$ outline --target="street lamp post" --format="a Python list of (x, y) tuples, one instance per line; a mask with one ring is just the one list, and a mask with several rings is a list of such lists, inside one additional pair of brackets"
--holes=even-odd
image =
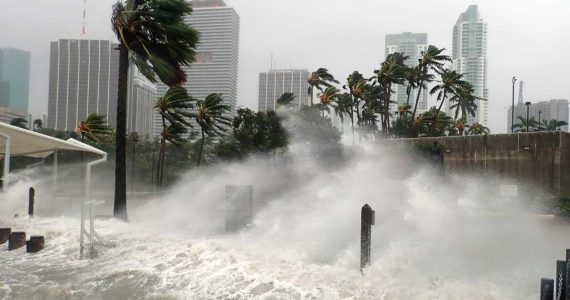
[(514, 131), (514, 108), (514, 100), (515, 82), (517, 81), (516, 77), (513, 76), (512, 81), (512, 100), (511, 117), (511, 133), (515, 132)]
[(526, 132), (529, 132), (529, 110), (531, 103), (532, 102), (525, 102), (526, 108), (527, 108), (526, 121)]
[(541, 112), (542, 114), (541, 110), (539, 110), (538, 119), (538, 126), (540, 130), (542, 128), (541, 121)]

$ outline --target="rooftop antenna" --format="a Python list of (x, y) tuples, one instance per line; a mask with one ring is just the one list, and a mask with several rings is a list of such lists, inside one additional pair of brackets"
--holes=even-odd
[(83, 0), (83, 9), (82, 24), (81, 35), (84, 36), (86, 35), (86, 14), (87, 0)]
[(273, 53), (271, 50), (270, 61), (270, 70), (273, 70)]
[(522, 81), (520, 81), (519, 86), (519, 96), (518, 103), (521, 104), (523, 103), (523, 90), (524, 82)]

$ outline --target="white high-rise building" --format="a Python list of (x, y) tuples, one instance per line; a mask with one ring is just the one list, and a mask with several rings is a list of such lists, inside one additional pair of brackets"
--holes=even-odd
[[(485, 126), (488, 126), (488, 109), (489, 105), (487, 81), (487, 24), (480, 16), (477, 5), (471, 5), (465, 12), (460, 15), (453, 29), (452, 57), (453, 61), (453, 69), (459, 73), (464, 74), (463, 79), (473, 85), (475, 95), (486, 100), (476, 100), (477, 108), (475, 117), (469, 116), (468, 123), (478, 122)], [(448, 102), (448, 112), (450, 105)]]
[[(226, 6), (223, 0), (197, 0), (191, 2), (194, 12), (185, 20), (189, 25), (200, 33), (200, 40), (197, 50), (196, 60), (191, 66), (184, 69), (187, 76), (187, 81), (184, 86), (192, 97), (202, 100), (212, 93), (221, 93), (225, 104), (231, 106), (231, 111), (227, 113), (227, 117), (232, 117), (235, 111), (237, 99), (238, 73), (239, 41), (240, 18), (234, 9)], [(159, 84), (157, 90), (158, 96), (163, 96), (168, 87), (163, 84)], [(155, 127), (155, 134), (159, 134), (161, 130), (160, 122)], [(160, 118), (155, 114), (155, 120)]]
[[(408, 67), (416, 67), (418, 64), (418, 60), (421, 56), (422, 51), (426, 50), (428, 46), (427, 41), (427, 33), (417, 33), (405, 32), (400, 34), (387, 34), (385, 37), (385, 57), (396, 52), (402, 53), (409, 58), (405, 62)], [(391, 99), (394, 103), (390, 104), (390, 112), (393, 114), (397, 113), (398, 106), (408, 103), (408, 96), (406, 92), (408, 86), (402, 85), (396, 85), (392, 88), (395, 92), (391, 95)], [(418, 102), (417, 114), (427, 111), (427, 92), (424, 88)], [(416, 98), (416, 90), (411, 90), (409, 99), (409, 103), (413, 110)]]
[(287, 92), (292, 93), (296, 96), (293, 105), (300, 107), (303, 105), (310, 105), (310, 100), (307, 91), (309, 86), (307, 80), (310, 75), (309, 71), (305, 69), (291, 69), (287, 70), (271, 70), (268, 72), (259, 73), (259, 90), (258, 111), (266, 111), (275, 110), (277, 99), (283, 94)]

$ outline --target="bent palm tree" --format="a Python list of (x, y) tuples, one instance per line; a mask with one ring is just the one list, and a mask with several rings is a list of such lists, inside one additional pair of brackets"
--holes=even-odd
[(456, 121), (461, 111), (461, 117), (466, 119), (470, 116), (474, 117), (478, 106), (475, 101), (478, 100), (485, 100), (474, 95), (473, 96), (474, 90), (471, 85), (471, 84), (467, 83), (464, 85), (459, 87), (459, 89), (455, 95), (448, 100), (453, 103), (455, 103), (450, 106), (450, 110), (455, 110), (454, 119)]
[(33, 130), (36, 131), (40, 131), (43, 127), (43, 123), (42, 119), (35, 119), (33, 122)]
[(276, 101), (276, 105), (277, 107), (284, 106), (288, 107), (292, 105), (295, 99), (295, 94), (288, 92), (284, 92)]
[(180, 140), (178, 135), (183, 133), (180, 128), (185, 126), (192, 127), (192, 125), (187, 118), (191, 118), (195, 115), (188, 111), (194, 107), (193, 100), (188, 94), (185, 88), (179, 86), (175, 86), (168, 89), (164, 96), (160, 98), (154, 106), (158, 111), (161, 117), (162, 124), (161, 145), (158, 156), (157, 165), (157, 184), (162, 185), (163, 172), (164, 168), (165, 153), (166, 141), (174, 141), (178, 142)]
[(10, 125), (25, 129), (28, 129), (27, 121), (28, 122), (25, 118), (17, 117), (19, 118), (15, 118), (10, 121)]
[(473, 135), (486, 135), (490, 133), (490, 132), (489, 128), (484, 126), (481, 124), (477, 122), (473, 124), (472, 124), (468, 130), (468, 134)]
[(461, 88), (467, 86), (467, 82), (461, 79), (463, 75), (453, 70), (445, 69), (441, 74), (441, 79), (440, 84), (433, 87), (430, 91), (430, 95), (437, 94), (437, 100), (441, 101), (436, 113), (436, 118), (439, 113), (446, 99), (450, 95), (459, 95)]
[(444, 64), (451, 61), (451, 59), (449, 56), (440, 54), (446, 49), (444, 48), (440, 49), (433, 45), (429, 45), (426, 51), (422, 51), (421, 56), (419, 60), (418, 69), (419, 74), (418, 79), (418, 92), (416, 96), (416, 100), (412, 114), (412, 119), (414, 119), (417, 111), (417, 107), (419, 102), (419, 98), (421, 94), (421, 90), (426, 87), (426, 83), (433, 81), (433, 75), (429, 74), (430, 69), (440, 74), (443, 68)]
[(126, 106), (129, 57), (143, 75), (153, 82), (157, 82), (157, 77), (163, 82), (170, 86), (181, 84), (186, 81), (186, 76), (182, 68), (193, 62), (196, 54), (195, 50), (199, 37), (199, 33), (187, 25), (184, 20), (192, 11), (190, 4), (183, 0), (127, 0), (118, 2), (113, 6), (112, 25), (113, 29), (119, 40), (119, 74), (118, 78), (116, 150), (115, 185), (114, 216), (127, 221), (126, 190)]
[(212, 136), (216, 135), (221, 136), (226, 129), (228, 127), (232, 125), (232, 120), (229, 118), (223, 115), (223, 113), (230, 110), (230, 106), (223, 104), (222, 94), (212, 93), (203, 100), (198, 101), (196, 107), (195, 120), (201, 128), (201, 136), (202, 136), (198, 159), (198, 165), (200, 167), (203, 150), (205, 135)]
[(408, 68), (406, 67), (405, 62), (409, 57), (401, 53), (397, 52), (388, 55), (385, 61), (381, 64), (379, 69), (374, 71), (377, 81), (381, 87), (381, 94), (383, 110), (382, 119), (382, 131), (386, 133), (389, 129), (390, 122), (389, 118), (390, 114), (389, 109), (390, 101), (393, 90), (392, 89), (392, 84), (403, 84), (405, 81), (406, 72)]
[(107, 124), (106, 116), (95, 113), (90, 113), (87, 118), (79, 123), (77, 129), (76, 127), (76, 132), (80, 133), (81, 137), (81, 141), (84, 142), (85, 138), (95, 142), (108, 139), (113, 133), (113, 129)]
[(308, 90), (308, 94), (311, 99), (311, 105), (313, 105), (314, 91), (315, 86), (319, 91), (323, 91), (323, 87), (332, 87), (332, 83), (339, 83), (334, 77), (334, 76), (330, 74), (326, 68), (319, 68), (314, 73), (313, 71), (308, 79), (309, 86)]

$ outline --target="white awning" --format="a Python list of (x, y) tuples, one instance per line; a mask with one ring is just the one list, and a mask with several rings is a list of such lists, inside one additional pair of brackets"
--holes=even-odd
[[(63, 140), (42, 134), (29, 130), (21, 128), (4, 123), (0, 123), (0, 132), (11, 137), (11, 156), (24, 156), (42, 158), (47, 157), (57, 150), (64, 150), (79, 151), (101, 155), (107, 154), (105, 152), (79, 141), (73, 139)], [(5, 140), (0, 138), (0, 155), (4, 156), (5, 152)]]

